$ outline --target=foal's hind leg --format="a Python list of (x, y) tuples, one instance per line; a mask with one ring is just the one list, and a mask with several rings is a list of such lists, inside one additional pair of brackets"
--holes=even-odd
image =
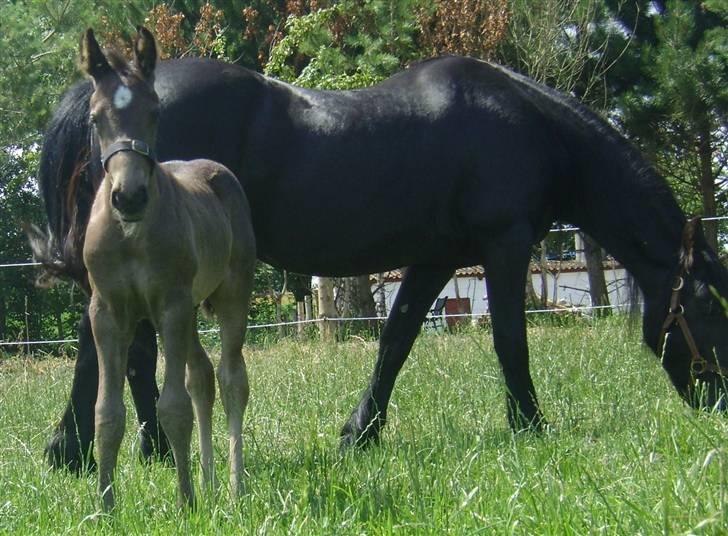
[(378, 358), (368, 387), (341, 432), (341, 447), (362, 446), (378, 439), (380, 430), (386, 421), (387, 409), (396, 378), (407, 357), (424, 319), (433, 302), (454, 271), (450, 268), (427, 266), (413, 266), (408, 268), (384, 327), (380, 340)]
[(186, 388), (191, 397), (198, 426), (198, 435), (200, 446), (200, 458), (202, 470), (202, 480), (205, 487), (212, 491), (217, 490), (217, 483), (214, 470), (214, 456), (212, 440), (212, 414), (215, 395), (214, 373), (212, 364), (200, 343), (197, 332), (193, 329), (192, 336), (192, 348), (188, 356), (186, 374)]
[(539, 409), (535, 390), (529, 370), (529, 355), (527, 343), (525, 311), (525, 283), (528, 270), (532, 241), (531, 234), (525, 226), (511, 228), (510, 232), (494, 237), (488, 238), (484, 246), (486, 261), (486, 281), (490, 311), (492, 320), (494, 344), (504, 376), (507, 390), (507, 405), (509, 422), (514, 431), (529, 429), (541, 430), (545, 422)]
[(210, 300), (218, 316), (221, 332), (222, 353), (217, 375), (222, 403), (226, 414), (228, 427), (230, 467), (230, 484), (233, 497), (239, 496), (242, 490), (243, 466), (242, 443), (242, 423), (249, 396), (249, 387), (246, 367), (242, 353), (242, 346), (244, 342), (252, 283), (253, 270), (252, 266), (246, 273), (235, 275), (243, 280), (221, 286)]

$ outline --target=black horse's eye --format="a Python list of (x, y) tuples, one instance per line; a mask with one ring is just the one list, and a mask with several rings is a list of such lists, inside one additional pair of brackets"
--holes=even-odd
[(89, 123), (92, 125), (96, 125), (97, 121), (97, 117), (95, 114), (91, 114), (89, 117)]

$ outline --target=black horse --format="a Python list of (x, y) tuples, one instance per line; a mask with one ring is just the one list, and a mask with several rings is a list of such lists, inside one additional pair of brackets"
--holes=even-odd
[[(477, 264), (485, 266), (495, 346), (506, 382), (508, 418), (513, 429), (540, 429), (544, 424), (530, 374), (524, 308), (525, 283), (532, 244), (540, 240), (555, 220), (576, 224), (592, 236), (630, 271), (643, 293), (643, 335), (648, 346), (657, 354), (679, 394), (694, 406), (723, 405), (723, 367), (728, 367), (728, 320), (714, 292), (728, 297), (728, 273), (705, 242), (699, 222), (687, 222), (668, 187), (623, 137), (577, 101), (502, 67), (469, 58), (449, 57), (422, 62), (369, 89), (331, 92), (297, 88), (234, 65), (194, 58), (160, 63), (155, 84), (161, 103), (157, 150), (160, 160), (204, 157), (221, 162), (237, 174), (250, 201), (260, 259), (293, 272), (343, 277), (408, 266), (403, 282), (382, 334), (378, 357), (370, 382), (342, 430), (342, 446), (363, 445), (379, 437), (396, 378), (431, 304), (457, 267)], [(69, 90), (49, 126), (42, 153), (40, 179), (50, 224), (48, 236), (36, 233), (32, 240), (38, 257), (52, 273), (69, 276), (87, 288), (80, 247), (91, 201), (102, 174), (96, 138), (88, 120), (89, 83), (82, 83)], [(86, 316), (80, 326), (80, 349), (69, 406), (48, 447), (50, 463), (80, 468), (82, 459), (89, 461), (98, 366)], [(129, 378), (140, 422), (144, 422), (143, 453), (167, 450), (155, 416), (156, 345), (153, 326), (141, 323), (129, 356)]]

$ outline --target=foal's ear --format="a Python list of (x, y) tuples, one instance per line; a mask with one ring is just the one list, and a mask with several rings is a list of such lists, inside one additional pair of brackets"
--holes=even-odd
[(90, 27), (82, 36), (80, 44), (80, 52), (79, 61), (81, 70), (87, 75), (96, 80), (109, 73), (112, 69), (95, 38), (93, 30)]
[(137, 34), (134, 45), (134, 50), (136, 65), (141, 73), (147, 80), (151, 81), (153, 77), (158, 55), (156, 42), (152, 33), (143, 26), (137, 27)]
[(700, 217), (694, 217), (687, 222), (683, 230), (681, 251), (680, 256), (680, 261), (685, 271), (689, 271), (693, 263), (695, 244), (704, 242), (704, 237), (702, 225)]

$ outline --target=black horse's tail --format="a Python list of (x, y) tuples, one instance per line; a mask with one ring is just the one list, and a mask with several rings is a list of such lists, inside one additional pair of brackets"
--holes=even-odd
[(44, 200), (48, 223), (47, 230), (42, 230), (36, 226), (26, 226), (26, 232), (36, 261), (42, 263), (38, 283), (47, 285), (59, 279), (70, 279), (80, 284), (84, 289), (88, 289), (87, 275), (82, 258), (82, 247), (90, 209), (99, 180), (102, 175), (98, 158), (93, 157), (99, 150), (94, 147), (89, 122), (89, 101), (92, 90), (91, 82), (81, 82), (70, 89), (64, 96), (49, 124), (45, 135), (41, 153), (38, 177), (41, 194)]

